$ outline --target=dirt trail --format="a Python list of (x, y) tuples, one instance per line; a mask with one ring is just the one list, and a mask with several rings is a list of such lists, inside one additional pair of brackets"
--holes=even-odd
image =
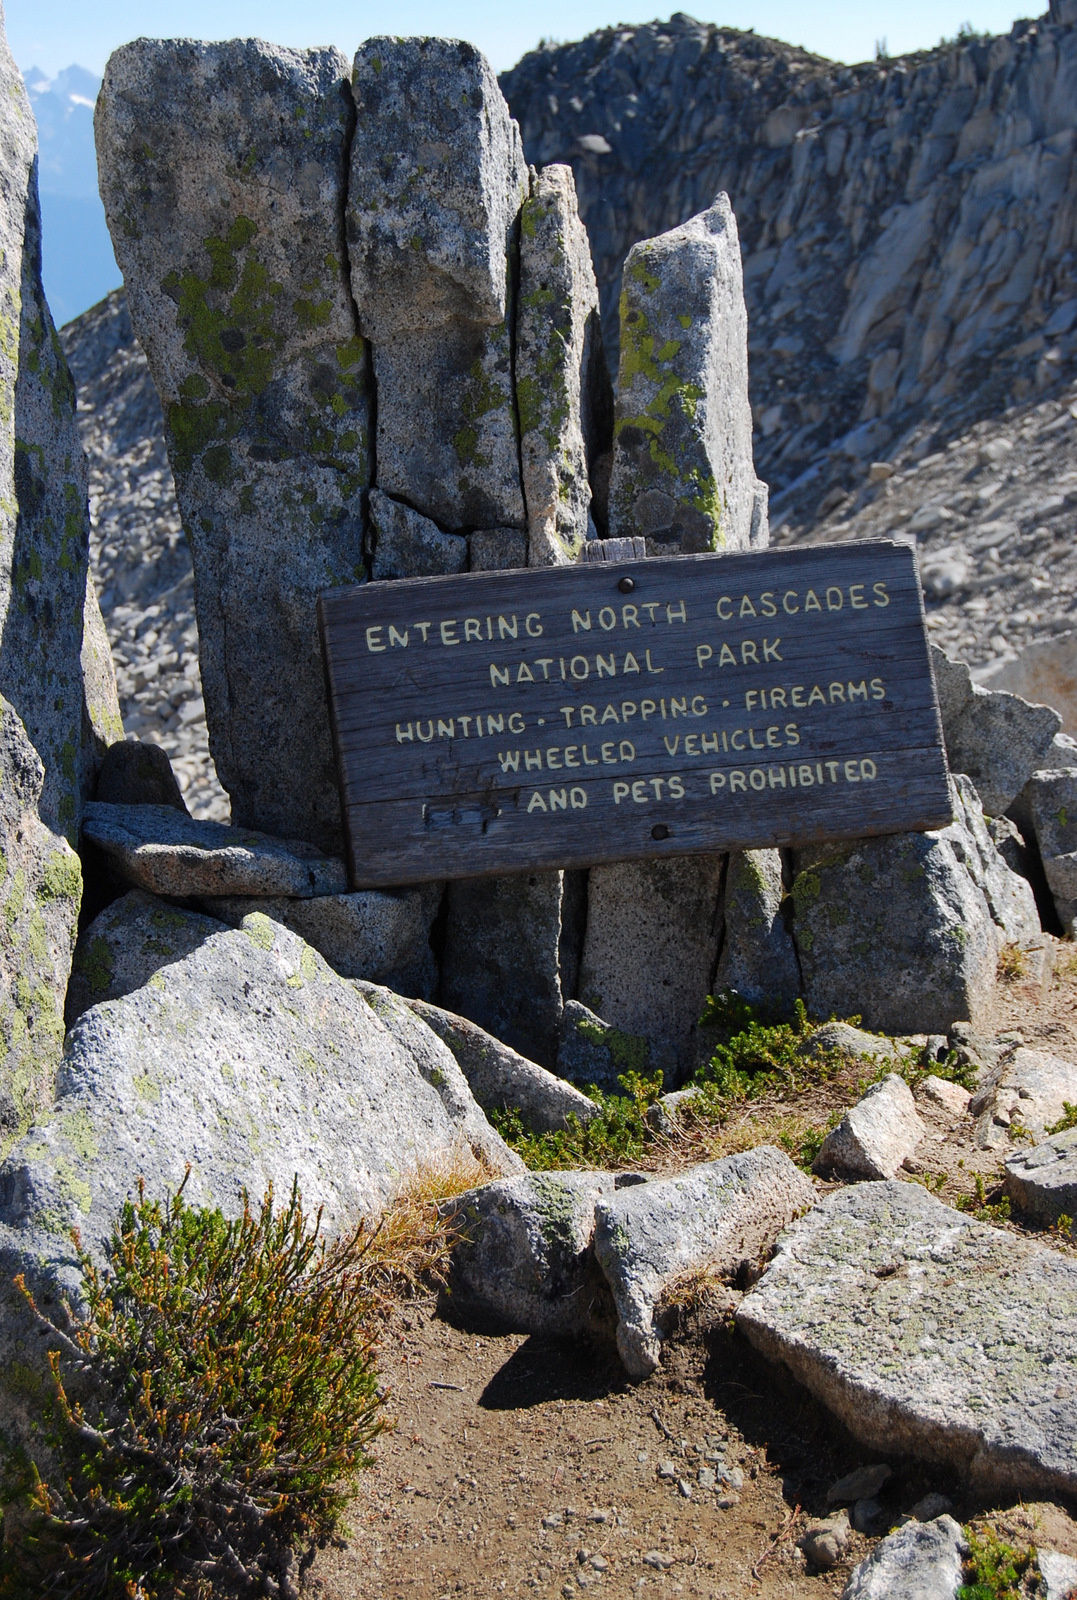
[[(351, 1514), (352, 1536), (344, 1548), (320, 1552), (307, 1578), (309, 1593), (323, 1600), (434, 1600), (507, 1595), (575, 1596), (588, 1589), (611, 1597), (685, 1595), (727, 1600), (750, 1596), (803, 1600), (837, 1594), (873, 1541), (854, 1533), (843, 1564), (827, 1574), (809, 1572), (795, 1543), (809, 1521), (827, 1512), (827, 1488), (853, 1467), (880, 1459), (856, 1443), (808, 1394), (754, 1354), (729, 1326), (737, 1291), (713, 1284), (698, 1302), (675, 1317), (661, 1369), (642, 1385), (629, 1385), (617, 1360), (586, 1348), (539, 1338), (462, 1329), (437, 1314), (433, 1301), (413, 1306), (383, 1349), (382, 1370), (396, 1427), (375, 1445), (376, 1464), (365, 1476)], [(996, 1029), (1020, 1029), (1029, 1044), (1068, 1055), (1077, 1049), (1077, 965), (1071, 945), (1060, 944), (1054, 981), (1045, 994), (1020, 981), (1001, 990)], [(941, 1194), (953, 1203), (984, 1173), (989, 1190), (1005, 1153), (977, 1151), (966, 1125), (924, 1106), (931, 1136), (916, 1154), (926, 1174), (947, 1175)], [(947, 1496), (962, 1521), (1014, 1503), (979, 1501), (947, 1470), (897, 1459), (882, 1499), (892, 1521), (932, 1490)], [(1053, 1513), (1053, 1543), (1077, 1548), (1077, 1531), (1061, 1509)]]

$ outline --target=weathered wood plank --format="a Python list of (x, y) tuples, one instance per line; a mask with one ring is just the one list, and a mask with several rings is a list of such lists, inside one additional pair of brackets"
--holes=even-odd
[(649, 856), (812, 842), (943, 826), (951, 817), (946, 768), (913, 551), (907, 545), (881, 541), (721, 556), (693, 556), (385, 582), (326, 592), (318, 605), (355, 886), (376, 886)]

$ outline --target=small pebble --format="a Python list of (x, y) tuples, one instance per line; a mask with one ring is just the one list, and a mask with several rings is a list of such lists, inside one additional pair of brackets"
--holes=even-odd
[(717, 1497), (716, 1502), (717, 1507), (722, 1510), (732, 1509), (740, 1503), (740, 1495), (736, 1493), (725, 1493)]
[(800, 1547), (808, 1561), (822, 1570), (829, 1570), (838, 1564), (848, 1544), (850, 1529), (848, 1514), (843, 1510), (832, 1517), (810, 1524), (799, 1541)]
[(851, 1518), (853, 1528), (858, 1532), (868, 1536), (873, 1536), (885, 1532), (891, 1519), (878, 1500), (871, 1498), (864, 1498), (857, 1501), (853, 1508)]
[(953, 1509), (952, 1501), (947, 1497), (941, 1494), (933, 1492), (928, 1494), (911, 1507), (911, 1516), (921, 1522), (931, 1521), (941, 1515), (950, 1513)]
[(707, 1490), (715, 1489), (717, 1480), (717, 1476), (714, 1470), (709, 1467), (703, 1467), (698, 1470), (697, 1479), (700, 1487)]
[(850, 1504), (861, 1499), (874, 1498), (891, 1477), (891, 1469), (886, 1463), (858, 1468), (833, 1484), (828, 1491), (827, 1498), (828, 1504)]
[(596, 1552), (590, 1559), (590, 1564), (595, 1571), (603, 1572), (608, 1570), (610, 1563), (602, 1554)]
[(673, 1558), (658, 1550), (652, 1550), (645, 1553), (642, 1558), (643, 1564), (653, 1569), (661, 1571), (669, 1570), (674, 1564)]
[(686, 1499), (692, 1498), (692, 1484), (687, 1480), (682, 1478), (677, 1481), (678, 1492)]
[(560, 1513), (550, 1513), (543, 1517), (542, 1522), (543, 1528), (551, 1530), (563, 1528), (563, 1519)]
[(657, 1476), (662, 1479), (675, 1480), (678, 1476), (678, 1470), (675, 1464), (672, 1460), (663, 1460), (658, 1464), (657, 1471)]
[(591, 1523), (604, 1524), (611, 1520), (608, 1511), (598, 1509), (592, 1509), (588, 1514), (587, 1520)]

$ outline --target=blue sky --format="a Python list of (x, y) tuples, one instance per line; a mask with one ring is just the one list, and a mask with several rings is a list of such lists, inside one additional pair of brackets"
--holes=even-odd
[[(280, 44), (303, 46), (334, 43), (350, 53), (364, 37), (379, 33), (440, 33), (469, 38), (485, 51), (499, 71), (511, 65), (544, 35), (569, 41), (608, 24), (667, 17), (678, 1), (666, 6), (634, 0), (549, 0), (537, 7), (496, 0), (397, 0), (393, 6), (368, 4), (361, 0), (162, 0), (6, 0), (7, 33), (13, 54), (24, 71), (36, 65), (50, 75), (74, 62), (100, 73), (112, 48), (138, 35), (219, 38), (256, 34)], [(702, 19), (774, 36), (836, 59), (852, 62), (872, 57), (877, 40), (885, 38), (891, 54), (932, 46), (967, 22), (980, 31), (1007, 32), (1016, 16), (1034, 15), (1047, 7), (1035, 1), (1024, 10), (1013, 0), (819, 0), (721, 0), (698, 0), (694, 7), (680, 0), (681, 7)]]

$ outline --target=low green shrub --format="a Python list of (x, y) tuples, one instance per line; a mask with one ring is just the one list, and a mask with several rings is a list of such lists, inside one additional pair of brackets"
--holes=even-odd
[(1053, 1135), (1077, 1128), (1077, 1106), (1067, 1101), (1063, 1101), (1064, 1112), (1063, 1116), (1058, 1122), (1047, 1129), (1048, 1135)]
[(969, 1555), (965, 1562), (964, 1583), (957, 1591), (956, 1600), (1025, 1600), (1029, 1592), (1026, 1579), (1036, 1576), (1036, 1552), (1031, 1549), (1020, 1549), (1003, 1542), (989, 1526), (980, 1532), (971, 1526), (963, 1530), (969, 1549)]
[(0, 1552), (0, 1594), (7, 1600), (152, 1600), (159, 1596), (296, 1594), (297, 1565), (339, 1530), (348, 1494), (382, 1423), (373, 1338), (393, 1292), (444, 1263), (448, 1240), (435, 1206), (408, 1196), (377, 1225), (363, 1222), (333, 1241), (304, 1212), (298, 1186), (278, 1211), (271, 1189), (255, 1211), (246, 1200), (236, 1221), (184, 1201), (185, 1182), (166, 1207), (144, 1196), (125, 1204), (101, 1270), (78, 1243), (84, 1302), (61, 1329), (38, 1310), (20, 1278), (19, 1285), (53, 1343), (54, 1398), (47, 1409), (45, 1438), (57, 1467), (44, 1479), (32, 1468), (6, 1490), (19, 1536)]
[(586, 1093), (600, 1107), (598, 1116), (585, 1123), (570, 1112), (567, 1129), (535, 1134), (526, 1129), (516, 1108), (493, 1112), (490, 1120), (531, 1170), (561, 1170), (587, 1167), (610, 1169), (629, 1167), (643, 1158), (646, 1144), (655, 1137), (645, 1121), (646, 1110), (662, 1094), (662, 1075), (660, 1071), (651, 1074), (627, 1073), (618, 1078), (624, 1094), (607, 1094), (592, 1085)]
[(971, 1215), (977, 1220), (988, 1223), (1009, 1221), (1011, 1217), (1011, 1204), (1009, 1198), (1001, 1194), (1000, 1189), (992, 1192), (998, 1197), (993, 1200), (988, 1196), (983, 1175), (977, 1174), (974, 1181), (975, 1191), (973, 1195), (960, 1195), (956, 1201), (956, 1209)]
[[(746, 1102), (779, 1088), (794, 1092), (831, 1076), (845, 1061), (835, 1052), (801, 1055), (802, 1046), (814, 1028), (801, 1001), (797, 1001), (790, 1021), (775, 1008), (750, 1004), (732, 990), (708, 997), (700, 1025), (714, 1037), (709, 1061), (692, 1075), (688, 1085), (698, 1091), (680, 1119), (680, 1132), (695, 1143), (710, 1129), (720, 1128)], [(610, 1095), (592, 1086), (586, 1091), (599, 1108), (599, 1114), (585, 1125), (572, 1115), (566, 1130), (533, 1135), (514, 1109), (493, 1112), (492, 1119), (499, 1132), (533, 1170), (591, 1167), (622, 1168), (643, 1162), (664, 1136), (647, 1123), (646, 1110), (662, 1095), (662, 1073), (627, 1072), (617, 1078), (623, 1093)], [(795, 1127), (774, 1129), (774, 1135), (796, 1160), (809, 1168), (826, 1132), (797, 1123)]]
[(793, 1090), (810, 1078), (828, 1075), (837, 1061), (822, 1055), (810, 1060), (800, 1053), (813, 1025), (808, 1022), (804, 1001), (796, 999), (792, 1020), (782, 1020), (765, 1006), (754, 1006), (730, 989), (709, 997), (699, 1027), (717, 1032), (711, 1059), (693, 1075), (691, 1082), (703, 1091), (704, 1104), (744, 1100), (783, 1086)]

